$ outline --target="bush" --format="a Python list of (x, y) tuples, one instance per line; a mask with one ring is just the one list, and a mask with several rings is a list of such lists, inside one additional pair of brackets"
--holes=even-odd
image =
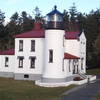
[(84, 80), (80, 77), (76, 77), (72, 80), (77, 81)]

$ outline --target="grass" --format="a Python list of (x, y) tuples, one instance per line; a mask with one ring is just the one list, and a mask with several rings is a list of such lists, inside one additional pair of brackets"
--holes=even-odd
[(100, 100), (100, 94), (99, 92), (96, 96), (96, 100)]
[(94, 68), (96, 69), (91, 69), (87, 70), (87, 74), (96, 75), (100, 74), (100, 68)]
[(73, 85), (66, 87), (49, 88), (40, 87), (33, 84), (35, 83), (31, 81), (19, 81), (11, 79), (5, 78), (0, 78), (0, 100), (51, 100), (51, 99), (53, 100), (57, 98), (60, 98), (62, 93), (76, 86), (74, 85)]

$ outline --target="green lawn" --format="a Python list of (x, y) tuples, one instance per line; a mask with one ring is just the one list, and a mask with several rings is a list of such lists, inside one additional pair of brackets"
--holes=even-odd
[(35, 84), (31, 81), (18, 81), (11, 79), (4, 78), (0, 78), (0, 100), (55, 100), (53, 99), (61, 97), (61, 94), (67, 90), (71, 89), (71, 88), (75, 87), (74, 85), (68, 86), (70, 87), (66, 87), (50, 88), (45, 88), (34, 85)]
[(96, 96), (96, 100), (100, 100), (100, 94), (99, 92)]
[(95, 75), (100, 74), (100, 68), (94, 68), (96, 69), (91, 69), (87, 70), (87, 74)]

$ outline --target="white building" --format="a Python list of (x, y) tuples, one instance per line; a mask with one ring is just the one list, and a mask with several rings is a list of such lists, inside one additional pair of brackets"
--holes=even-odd
[(69, 82), (73, 80), (73, 79), (76, 75), (85, 74), (86, 72), (86, 39), (83, 31), (82, 33), (79, 32), (65, 32), (63, 28), (63, 16), (56, 8), (51, 12), (47, 14), (47, 20), (46, 29), (42, 29), (41, 27), (41, 23), (35, 23), (35, 25), (34, 29), (28, 32), (23, 33), (15, 36), (15, 49), (11, 49), (3, 52), (0, 52), (0, 76), (5, 77), (12, 77), (17, 80), (41, 80), (38, 82), (43, 83), (48, 83), (52, 84), (65, 82)]

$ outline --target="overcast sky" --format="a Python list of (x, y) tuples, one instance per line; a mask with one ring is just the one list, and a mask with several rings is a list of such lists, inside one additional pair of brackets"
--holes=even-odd
[(51, 11), (55, 4), (56, 5), (57, 5), (58, 10), (62, 12), (64, 9), (68, 10), (72, 5), (74, 3), (76, 4), (77, 10), (83, 13), (86, 12), (84, 13), (89, 13), (92, 9), (97, 10), (95, 9), (100, 8), (100, 0), (0, 0), (0, 7), (1, 11), (5, 12), (6, 20), (8, 20), (12, 15), (13, 14), (16, 12), (20, 13), (19, 14), (23, 11), (25, 11), (31, 15), (33, 15), (32, 12), (35, 8), (37, 5), (40, 9), (43, 16), (44, 15)]

